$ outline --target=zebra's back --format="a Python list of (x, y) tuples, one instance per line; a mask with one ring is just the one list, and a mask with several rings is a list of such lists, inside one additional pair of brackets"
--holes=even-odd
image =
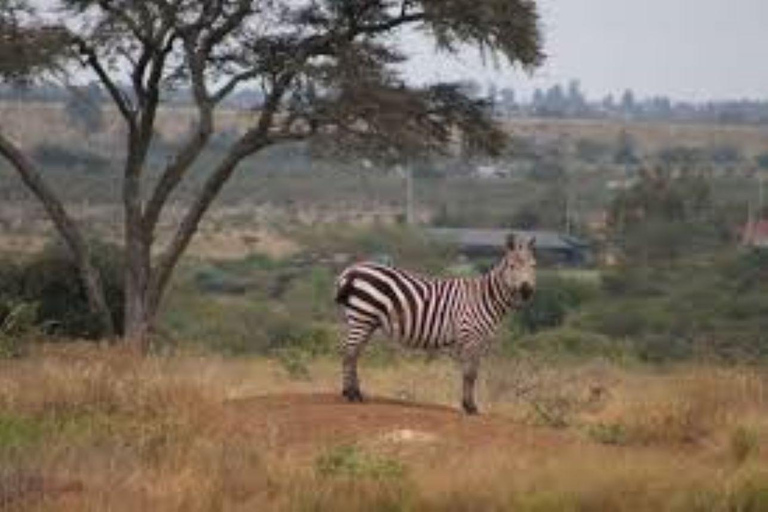
[(455, 342), (456, 324), (465, 289), (464, 279), (442, 279), (418, 275), (407, 271), (374, 263), (365, 262), (350, 266), (339, 276), (336, 301), (344, 307), (349, 319), (378, 325), (389, 335), (405, 345), (420, 348), (440, 348)]

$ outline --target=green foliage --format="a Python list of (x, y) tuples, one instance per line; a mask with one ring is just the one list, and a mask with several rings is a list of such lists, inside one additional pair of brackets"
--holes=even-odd
[(16, 415), (0, 414), (0, 454), (9, 450), (16, 450), (26, 448), (33, 446), (41, 440), (46, 432), (45, 424), (39, 420)]
[(343, 230), (335, 226), (322, 229), (316, 228), (298, 235), (306, 246), (311, 247), (311, 251), (307, 256), (315, 260), (332, 260), (334, 256), (339, 254), (361, 259), (386, 256), (397, 266), (414, 270), (434, 273), (441, 272), (452, 259), (453, 253), (451, 247), (424, 236), (420, 230), (403, 226), (379, 226), (372, 228), (345, 226)]
[(755, 160), (758, 166), (762, 169), (768, 169), (768, 152), (763, 152), (755, 157)]
[[(90, 310), (81, 282), (78, 269), (70, 252), (63, 243), (58, 241), (50, 244), (38, 255), (23, 263), (0, 262), (0, 321), (6, 321), (11, 309), (20, 304), (34, 304), (34, 325), (43, 332), (66, 337), (97, 339), (102, 336), (100, 320)], [(123, 293), (122, 259), (119, 248), (94, 241), (91, 245), (94, 264), (101, 274), (107, 301), (119, 333), (122, 329)], [(25, 309), (25, 323), (31, 323), (32, 310)]]
[(640, 159), (639, 155), (640, 151), (637, 142), (633, 136), (623, 129), (618, 137), (616, 144), (616, 148), (614, 156), (615, 163), (623, 165), (631, 165), (639, 163)]
[(315, 462), (315, 469), (319, 476), (327, 477), (366, 478), (379, 480), (384, 479), (402, 479), (406, 473), (406, 467), (397, 460), (367, 453), (354, 445), (337, 445), (318, 456)]
[(0, 34), (2, 34), (2, 45), (0, 45), (0, 81), (25, 84), (33, 80), (39, 75), (57, 68), (66, 55), (68, 36), (66, 30), (61, 27), (53, 27), (49, 24), (29, 22), (35, 12), (33, 2), (12, 0), (0, 0)]
[(311, 377), (308, 362), (309, 357), (308, 353), (294, 346), (283, 348), (276, 351), (277, 359), (286, 371), (289, 377), (295, 380), (310, 380)]
[(657, 362), (695, 357), (712, 357), (724, 359), (751, 359), (768, 356), (768, 338), (765, 319), (768, 314), (768, 290), (763, 285), (767, 258), (758, 251), (742, 253), (661, 267), (629, 266), (619, 267), (605, 273), (601, 296), (590, 302), (568, 318), (567, 325), (583, 331), (594, 332), (628, 344), (636, 355), (644, 360)]
[(598, 291), (596, 286), (591, 283), (574, 279), (563, 278), (556, 274), (550, 275), (545, 274), (539, 276), (536, 292), (532, 300), (521, 309), (511, 316), (512, 330), (521, 330), (528, 333), (535, 333), (542, 330), (554, 328), (563, 324), (569, 311), (577, 309), (585, 302), (594, 297)]
[(724, 505), (724, 509), (742, 512), (761, 512), (768, 509), (768, 481), (765, 474), (758, 474), (742, 482), (728, 493)]
[(596, 163), (605, 162), (610, 159), (612, 149), (610, 145), (599, 140), (585, 138), (581, 138), (576, 141), (576, 153), (578, 158), (589, 163)]
[(697, 164), (705, 160), (707, 156), (703, 150), (697, 147), (685, 146), (672, 146), (663, 148), (657, 153), (656, 157), (662, 164), (673, 166), (689, 166)]
[(710, 157), (714, 163), (722, 165), (731, 165), (739, 162), (743, 159), (743, 155), (738, 147), (730, 145), (719, 145), (710, 149)]
[(547, 330), (536, 334), (523, 337), (512, 341), (512, 346), (518, 351), (546, 353), (557, 356), (578, 357), (605, 357), (615, 360), (623, 360), (632, 352), (621, 339), (612, 338), (603, 334), (587, 330), (581, 330), (571, 327), (563, 327), (558, 329)]
[(18, 303), (14, 304), (0, 300), (0, 359), (20, 357), (24, 354), (27, 347), (27, 341), (30, 336), (38, 332), (37, 324), (38, 312), (38, 304), (34, 303)]
[(617, 195), (610, 207), (609, 225), (613, 239), (623, 251), (624, 258), (630, 262), (644, 264), (660, 264), (676, 261), (686, 257), (711, 252), (723, 246), (731, 237), (724, 212), (716, 207), (710, 182), (704, 178), (693, 176), (675, 177), (670, 169), (663, 167), (644, 171), (635, 185)]
[(217, 266), (211, 265), (200, 269), (194, 275), (195, 283), (200, 290), (205, 293), (230, 294), (243, 294), (247, 289), (247, 284), (239, 278), (231, 273)]
[(35, 147), (32, 152), (32, 156), (40, 165), (62, 169), (70, 170), (73, 168), (81, 168), (87, 170), (100, 170), (106, 168), (110, 163), (108, 158), (83, 148), (74, 149), (53, 144), (44, 143)]
[(587, 432), (588, 436), (595, 441), (602, 444), (613, 445), (623, 445), (627, 443), (628, 434), (624, 426), (618, 423), (610, 424), (599, 423), (588, 427)]
[[(201, 270), (192, 270), (190, 277), (183, 277), (171, 290), (160, 316), (160, 328), (169, 338), (186, 340), (227, 355), (254, 354), (274, 354), (289, 367), (297, 369), (305, 358), (329, 353), (336, 344), (336, 333), (326, 325), (335, 325), (334, 307), (328, 271), (311, 266), (303, 269), (291, 268), (288, 262), (279, 263), (250, 257), (241, 261), (205, 267)], [(230, 287), (212, 286), (210, 278), (201, 279), (201, 271), (207, 276), (219, 273), (240, 287), (234, 296)], [(303, 293), (308, 288), (315, 293)]]

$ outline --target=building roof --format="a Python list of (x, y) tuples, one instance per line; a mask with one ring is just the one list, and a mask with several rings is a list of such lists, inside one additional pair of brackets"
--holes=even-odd
[(745, 245), (761, 247), (768, 247), (768, 220), (757, 220), (747, 223), (742, 230), (742, 243)]
[(530, 230), (488, 229), (460, 228), (433, 228), (428, 230), (429, 234), (440, 240), (453, 243), (466, 247), (487, 248), (492, 249), (504, 247), (508, 236), (511, 233), (526, 239), (533, 237), (537, 248), (547, 250), (564, 250), (583, 249), (589, 247), (588, 243), (576, 237), (552, 231)]

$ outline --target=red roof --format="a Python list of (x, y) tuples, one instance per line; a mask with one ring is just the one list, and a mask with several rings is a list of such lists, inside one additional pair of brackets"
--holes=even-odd
[(744, 245), (763, 246), (768, 246), (768, 220), (764, 219), (747, 223), (742, 230), (742, 242)]

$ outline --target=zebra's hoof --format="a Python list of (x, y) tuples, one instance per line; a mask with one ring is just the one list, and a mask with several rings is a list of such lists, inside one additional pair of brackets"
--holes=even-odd
[(479, 411), (477, 407), (474, 403), (467, 402), (463, 402), (462, 405), (465, 414), (470, 415), (475, 415), (479, 414)]
[(348, 389), (343, 389), (342, 395), (350, 402), (363, 402), (363, 396), (359, 389), (355, 388)]

